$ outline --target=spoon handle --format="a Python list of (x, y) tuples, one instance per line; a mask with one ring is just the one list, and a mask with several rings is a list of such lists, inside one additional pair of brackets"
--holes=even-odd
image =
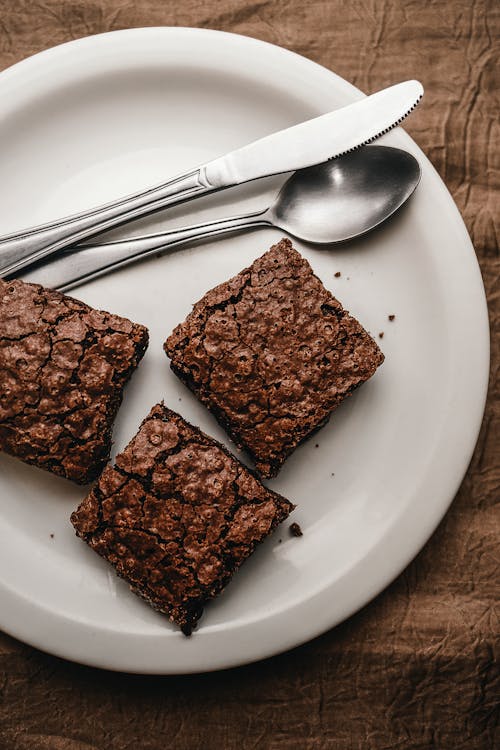
[(266, 217), (267, 210), (191, 226), (170, 231), (130, 239), (98, 244), (84, 244), (59, 252), (40, 264), (33, 265), (17, 276), (27, 282), (36, 283), (65, 292), (82, 284), (136, 261), (157, 253), (192, 241), (211, 238), (219, 235), (259, 226), (272, 226), (271, 222)]

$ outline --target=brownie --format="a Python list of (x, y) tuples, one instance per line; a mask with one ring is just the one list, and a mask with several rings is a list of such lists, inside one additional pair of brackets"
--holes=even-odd
[(264, 487), (255, 476), (218, 443), (161, 404), (157, 404), (143, 422), (137, 434), (117, 458), (114, 466), (107, 466), (95, 486), (71, 518), (78, 535), (114, 566), (118, 574), (128, 582), (132, 590), (180, 626), (188, 636), (202, 614), (203, 606), (223, 589), (234, 573), (255, 548), (294, 507), (286, 499)]
[(57, 292), (18, 280), (6, 281), (0, 279), (0, 449), (24, 461), (81, 484), (87, 483), (98, 476), (109, 458), (113, 422), (122, 399), (123, 388), (145, 352), (148, 342), (148, 329), (122, 317), (94, 309), (81, 302)]
[(325, 288), (308, 263), (293, 247), (289, 239), (283, 239), (235, 277), (206, 293), (183, 323), (176, 327), (163, 346), (171, 361), (171, 368), (212, 412), (237, 445), (248, 452), (262, 477), (275, 476), (285, 460), (297, 446), (328, 421), (331, 412), (360, 385), (373, 375), (384, 357), (374, 340)]

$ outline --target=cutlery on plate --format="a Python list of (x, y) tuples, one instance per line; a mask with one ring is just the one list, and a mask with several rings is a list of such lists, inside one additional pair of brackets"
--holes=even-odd
[(406, 151), (385, 146), (369, 146), (351, 152), (332, 161), (295, 172), (283, 186), (273, 204), (263, 211), (137, 238), (93, 245), (82, 245), (69, 249), (27, 269), (21, 276), (24, 280), (65, 291), (118, 268), (163, 250), (189, 242), (256, 227), (277, 227), (302, 240), (314, 243), (333, 243), (351, 239), (376, 227), (396, 211), (414, 191), (420, 179), (420, 168), (416, 159)]
[(74, 244), (87, 237), (151, 212), (195, 197), (262, 177), (300, 169), (334, 158), (375, 139), (400, 123), (418, 103), (423, 94), (423, 87), (418, 81), (410, 80), (387, 88), (345, 107), (270, 135), (147, 190), (57, 221), (8, 235), (0, 238), (0, 276), (11, 274), (55, 251)]

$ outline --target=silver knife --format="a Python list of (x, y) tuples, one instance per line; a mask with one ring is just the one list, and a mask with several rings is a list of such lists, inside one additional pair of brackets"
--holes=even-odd
[(300, 169), (324, 162), (374, 140), (401, 122), (419, 102), (423, 94), (423, 87), (418, 81), (409, 80), (387, 88), (347, 106), (265, 137), (190, 171), (144, 191), (69, 217), (0, 238), (0, 276), (14, 275), (23, 268), (62, 248), (75, 244), (83, 239), (162, 208), (202, 195), (262, 177)]

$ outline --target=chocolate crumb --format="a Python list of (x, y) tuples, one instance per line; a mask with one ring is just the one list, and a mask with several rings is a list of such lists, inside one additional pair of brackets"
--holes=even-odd
[(337, 278), (341, 277), (341, 273), (342, 272), (338, 271), (334, 274), (335, 278)]
[(319, 444), (317, 442), (315, 445), (315, 448), (319, 448)]
[(52, 538), (54, 538), (54, 534), (52, 533), (50, 534), (50, 538), (54, 539)]
[(393, 321), (394, 321), (396, 317), (395, 314), (392, 314), (388, 315), (388, 320), (392, 322)]
[(379, 337), (381, 340), (384, 336), (384, 332), (379, 332), (378, 337), (379, 335)]
[(333, 471), (331, 474), (332, 477), (336, 475), (335, 474)]
[(302, 537), (303, 535), (301, 528), (298, 523), (295, 522), (290, 525), (289, 529), (292, 536), (297, 537)]

